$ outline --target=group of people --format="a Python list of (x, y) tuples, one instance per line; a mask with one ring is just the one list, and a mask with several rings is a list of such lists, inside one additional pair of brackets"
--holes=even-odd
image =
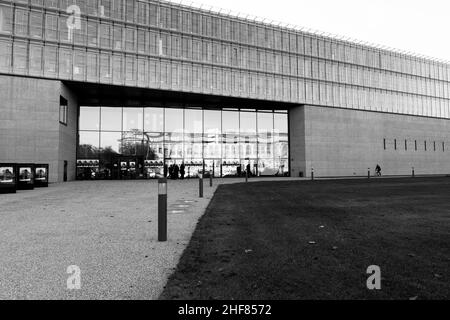
[(248, 174), (249, 177), (252, 176), (252, 173), (250, 164), (247, 164), (246, 168), (245, 166), (245, 170), (246, 171), (242, 172), (242, 168), (241, 165), (238, 166), (236, 172), (239, 177), (243, 175)]
[(183, 162), (179, 167), (178, 164), (172, 164), (169, 166), (165, 165), (164, 168), (164, 176), (174, 180), (181, 179), (183, 180), (185, 177), (185, 166)]

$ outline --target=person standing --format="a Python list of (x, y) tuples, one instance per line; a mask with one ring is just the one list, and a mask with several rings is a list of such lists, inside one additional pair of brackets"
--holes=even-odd
[(176, 181), (179, 177), (179, 173), (180, 169), (178, 165), (176, 163), (174, 166), (173, 172), (174, 170), (174, 178)]
[(169, 167), (169, 178), (172, 179), (173, 179), (173, 167), (172, 163)]
[(184, 162), (183, 162), (180, 167), (180, 177), (183, 181), (184, 180), (185, 172), (185, 167)]
[(251, 175), (251, 168), (250, 163), (248, 163), (246, 168), (248, 177), (252, 176)]

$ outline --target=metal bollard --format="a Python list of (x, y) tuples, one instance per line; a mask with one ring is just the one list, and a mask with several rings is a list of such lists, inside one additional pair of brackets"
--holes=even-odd
[(314, 178), (314, 168), (312, 168), (311, 171), (311, 179), (313, 182)]
[(245, 182), (248, 183), (248, 171), (246, 171), (245, 178)]
[(213, 172), (211, 169), (210, 174), (210, 187), (213, 187)]
[(203, 174), (199, 174), (199, 197), (202, 198), (203, 198)]
[(158, 180), (158, 241), (163, 242), (167, 241), (167, 178), (162, 178)]
[(415, 175), (415, 169), (416, 168), (412, 167), (412, 176), (414, 179)]
[(372, 178), (371, 177), (370, 167), (369, 169), (368, 167), (368, 179)]

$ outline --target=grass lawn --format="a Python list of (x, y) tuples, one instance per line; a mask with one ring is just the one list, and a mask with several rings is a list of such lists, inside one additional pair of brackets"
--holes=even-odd
[[(175, 272), (170, 279), (160, 299), (401, 299), (450, 299), (450, 178), (418, 178), (414, 179), (347, 180), (303, 182), (298, 181), (266, 182), (220, 186), (201, 220)], [(370, 265), (379, 265), (382, 274), (381, 290), (369, 291), (365, 285), (369, 275), (365, 272)]]

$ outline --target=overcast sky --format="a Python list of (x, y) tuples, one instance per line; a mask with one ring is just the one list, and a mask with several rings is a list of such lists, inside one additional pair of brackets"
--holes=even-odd
[[(418, 53), (450, 61), (450, 0), (444, 0), (337, 0), (199, 0), (195, 0), (196, 3), (204, 4), (204, 9), (212, 6), (243, 13), (253, 15), (345, 36)], [(184, 4), (190, 4), (191, 0), (183, 0)], [(179, 4), (180, 0), (173, 0)]]

